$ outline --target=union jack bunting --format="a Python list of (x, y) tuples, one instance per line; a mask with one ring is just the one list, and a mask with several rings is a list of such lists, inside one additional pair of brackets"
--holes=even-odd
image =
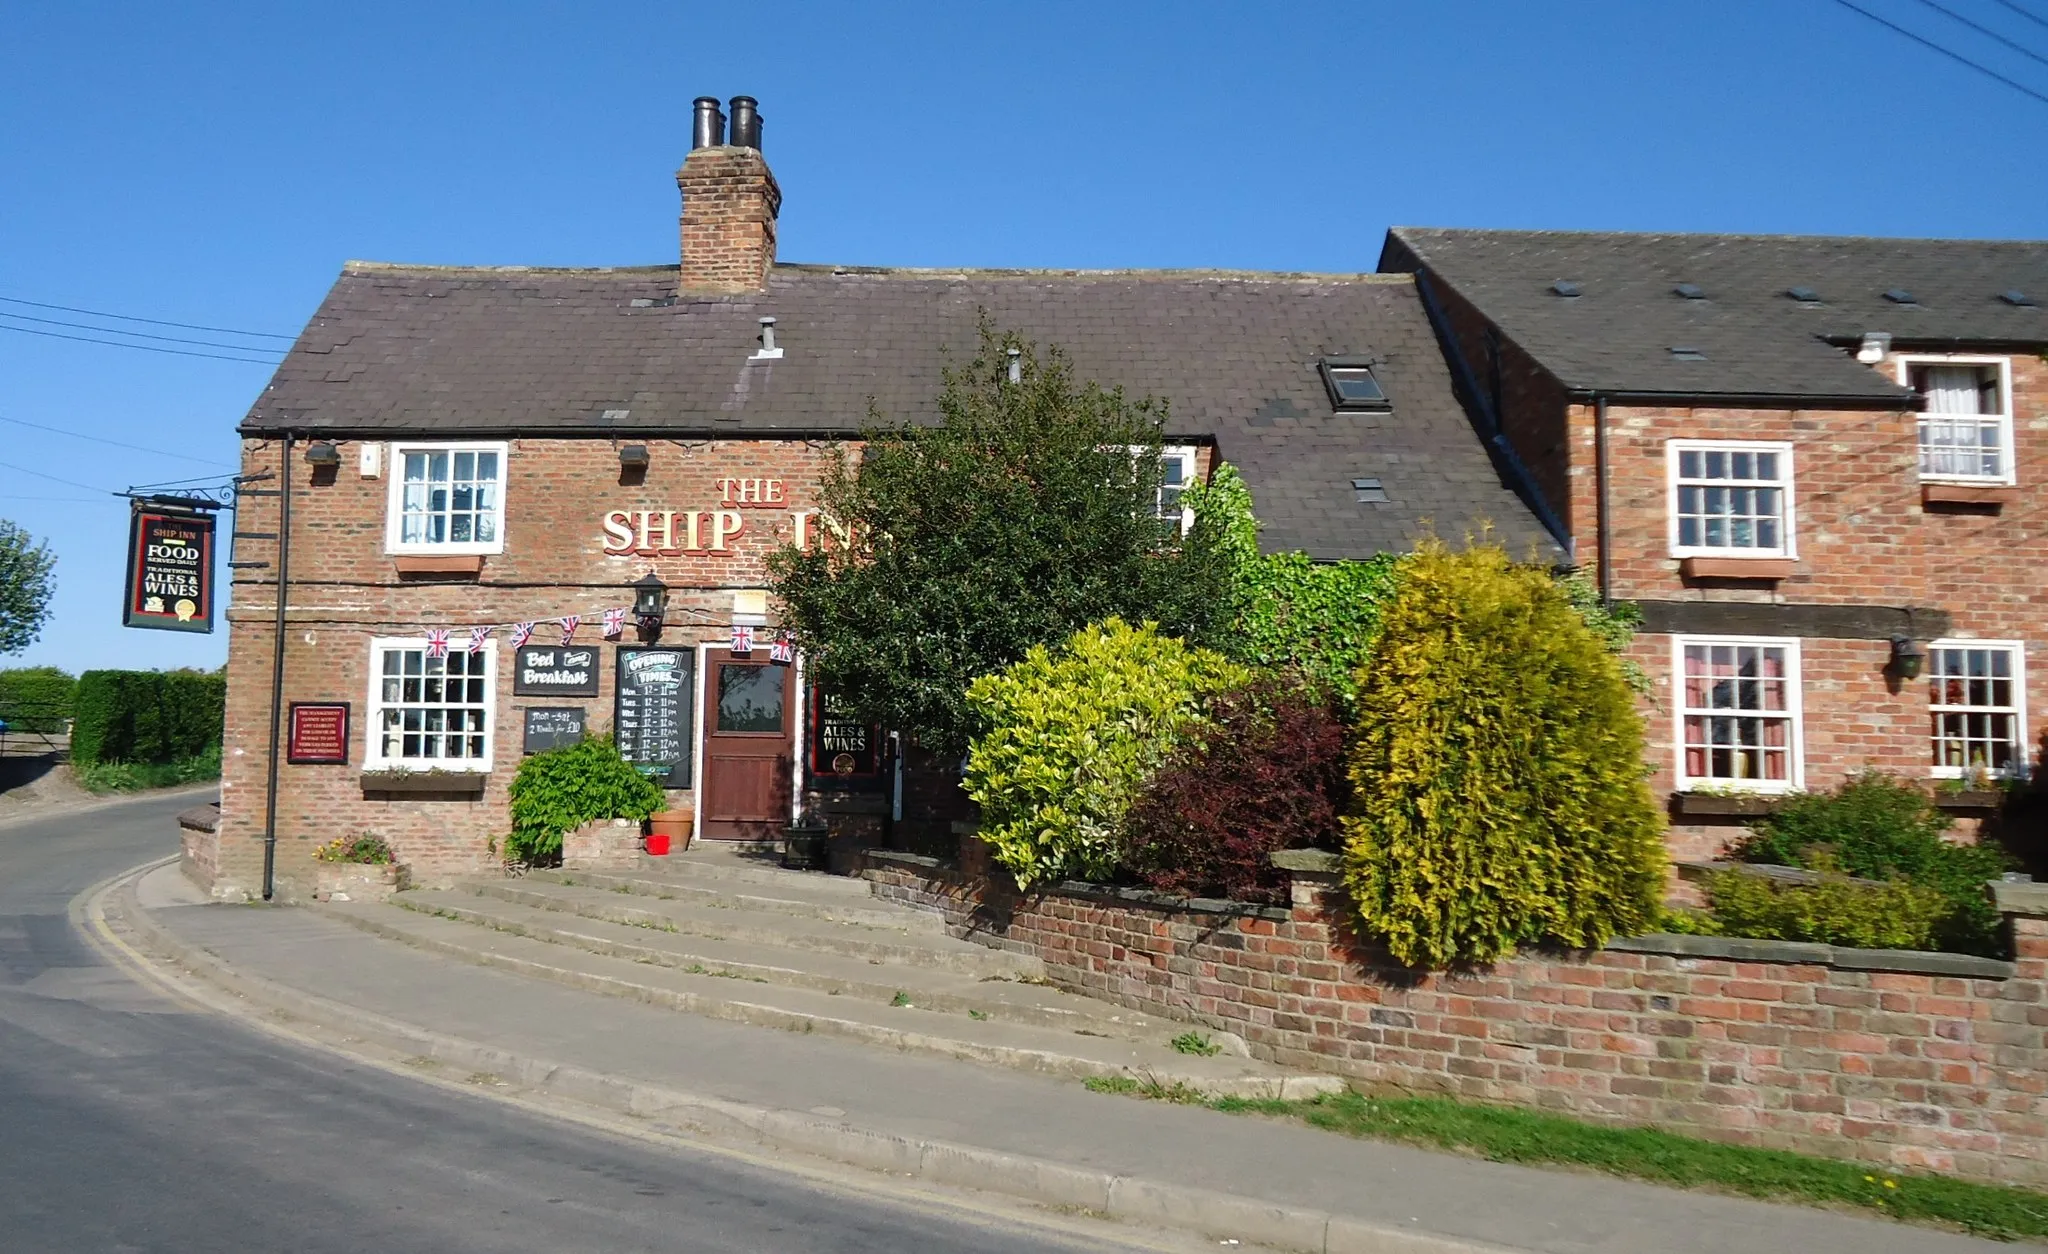
[(775, 664), (787, 666), (792, 664), (794, 652), (793, 642), (786, 633), (781, 633), (770, 644), (770, 661)]
[(738, 655), (745, 655), (752, 653), (754, 638), (754, 627), (745, 625), (735, 625), (732, 632), (731, 653)]
[(469, 638), (468, 653), (477, 654), (483, 651), (492, 629), (488, 626), (471, 627)]
[(530, 639), (535, 629), (535, 623), (530, 621), (517, 623), (512, 627), (511, 644), (514, 649), (524, 647)]
[(626, 608), (612, 608), (604, 611), (603, 637), (608, 638), (617, 638), (622, 635), (627, 612)]
[(581, 619), (580, 615), (563, 616), (559, 621), (562, 629), (561, 640), (561, 645), (565, 647), (572, 643), (576, 631), (580, 625)]
[(446, 629), (437, 628), (426, 631), (427, 646), (428, 657), (439, 659), (446, 658), (448, 654), (450, 632)]

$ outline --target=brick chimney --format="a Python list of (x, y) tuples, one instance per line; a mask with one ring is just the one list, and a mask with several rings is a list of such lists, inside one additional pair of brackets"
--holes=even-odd
[(761, 120), (752, 97), (732, 98), (731, 143), (725, 143), (725, 117), (716, 98), (704, 97), (694, 103), (693, 146), (676, 178), (681, 197), (679, 291), (732, 293), (764, 290), (775, 257), (776, 225), (781, 192), (760, 150)]

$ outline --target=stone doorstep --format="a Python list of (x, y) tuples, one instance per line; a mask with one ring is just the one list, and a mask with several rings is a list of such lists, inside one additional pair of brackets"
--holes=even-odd
[[(951, 971), (933, 967), (906, 967), (832, 953), (782, 950), (760, 944), (668, 933), (643, 927), (560, 913), (488, 898), (439, 893), (405, 895), (395, 903), (419, 912), (594, 953), (704, 975), (808, 989), (884, 1006), (905, 994), (917, 1008), (1070, 1031), (1085, 1029), (1117, 1039), (1157, 1041), (1185, 1031), (1184, 1026), (1034, 981)], [(1228, 1052), (1248, 1055), (1240, 1038), (1218, 1033)]]
[(464, 885), (469, 893), (543, 909), (650, 929), (765, 946), (776, 949), (855, 956), (880, 965), (937, 968), (978, 975), (1043, 975), (1043, 965), (1035, 958), (951, 938), (942, 931), (887, 929), (795, 916), (766, 915), (718, 906), (651, 898), (588, 887), (542, 882), (475, 880)]
[(1180, 1083), (1212, 1095), (1303, 1097), (1342, 1089), (1345, 1082), (1335, 1076), (1291, 1071), (1248, 1058), (1226, 1055), (1205, 1058), (1178, 1054), (1163, 1041), (1145, 1043), (922, 1009), (873, 1004), (810, 990), (693, 974), (423, 915), (396, 905), (351, 903), (316, 908), (366, 931), (437, 954), (595, 992), (732, 1022), (833, 1036), (906, 1052), (951, 1058), (1064, 1078), (1147, 1077), (1166, 1084)]
[(663, 857), (646, 856), (636, 869), (639, 879), (674, 879), (684, 882), (733, 882), (827, 896), (841, 896), (868, 902), (872, 896), (864, 879), (812, 871), (787, 870), (779, 865), (779, 854), (761, 855), (726, 842), (695, 840), (688, 850)]
[(670, 874), (648, 875), (635, 872), (563, 869), (528, 872), (523, 881), (595, 888), (638, 897), (691, 903), (763, 914), (786, 915), (914, 932), (943, 932), (944, 920), (923, 912), (873, 899), (867, 892), (849, 896), (842, 890), (822, 890), (803, 884), (788, 884), (752, 891), (754, 884)]

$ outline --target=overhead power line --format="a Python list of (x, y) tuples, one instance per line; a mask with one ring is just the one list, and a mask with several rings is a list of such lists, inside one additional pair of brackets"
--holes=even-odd
[(297, 338), (292, 335), (190, 324), (86, 309), (11, 297), (0, 296), (0, 303), (17, 304), (95, 317), (223, 334), (290, 340)]
[(0, 421), (11, 424), (138, 452), (187, 461), (220, 469), (228, 469), (224, 464), (194, 456), (136, 445), (105, 437), (60, 428), (0, 415)]
[(2048, 104), (2048, 96), (1946, 47), (1859, 6), (1850, 0), (1835, 0), (1836, 3), (1923, 46), (2020, 92), (2044, 104)]
[(135, 332), (75, 322), (37, 317), (0, 310), (0, 318), (96, 332), (101, 334), (125, 336), (156, 341), (209, 347), (244, 353), (282, 353), (279, 349), (181, 337), (173, 337), (153, 333)]
[(70, 487), (76, 488), (103, 495), (121, 495), (106, 489), (84, 484), (40, 471), (0, 461), (0, 469), (6, 469), (48, 480)]
[[(79, 342), (173, 355), (273, 366), (278, 364), (275, 358), (240, 357), (181, 349), (97, 339), (81, 336), (4, 324), (0, 324), (0, 330)], [(256, 349), (248, 351), (270, 351)]]
[(1935, 0), (1919, 0), (1922, 4), (2040, 64), (2048, 65), (2048, 59), (2030, 48), (1945, 6)]
[(2048, 28), (2048, 19), (2033, 13), (2011, 0), (1994, 0), (1999, 4), (2026, 19), (2038, 25)]

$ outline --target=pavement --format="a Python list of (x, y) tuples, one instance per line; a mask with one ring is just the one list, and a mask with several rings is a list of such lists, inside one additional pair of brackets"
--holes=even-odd
[[(1008, 1254), (1216, 1248), (1041, 1209), (999, 1209), (977, 1195), (932, 1189), (864, 1170), (672, 1136), (537, 1094), (509, 1101), (490, 1075), (384, 1062), (355, 1045), (215, 1011), (143, 971), (83, 917), (95, 883), (175, 848), (174, 815), (193, 798), (157, 795), (0, 829), (0, 1249), (9, 1254), (79, 1254), (96, 1251), (525, 1254), (589, 1251)], [(219, 907), (264, 921), (291, 921), (298, 912)]]
[(1996, 1243), (1854, 1215), (1645, 1185), (1588, 1173), (1533, 1169), (1343, 1137), (1288, 1123), (1092, 1093), (1074, 1080), (883, 1047), (868, 1041), (730, 1022), (483, 966), (396, 941), (312, 908), (206, 905), (173, 866), (162, 865), (94, 896), (92, 927), (131, 953), (149, 952), (190, 987), (212, 989), (213, 1004), (267, 1030), (307, 1035), (326, 1047), (473, 1080), (482, 1088), (623, 1119), (682, 1145), (749, 1145), (788, 1163), (836, 1162), (877, 1173), (872, 1179), (965, 1189), (1063, 1214), (1105, 1215), (1130, 1227), (1282, 1249), (1385, 1254), (1497, 1254), (1502, 1251), (1710, 1254), (1729, 1249), (1800, 1250), (1804, 1254), (1936, 1254), (1997, 1248)]

